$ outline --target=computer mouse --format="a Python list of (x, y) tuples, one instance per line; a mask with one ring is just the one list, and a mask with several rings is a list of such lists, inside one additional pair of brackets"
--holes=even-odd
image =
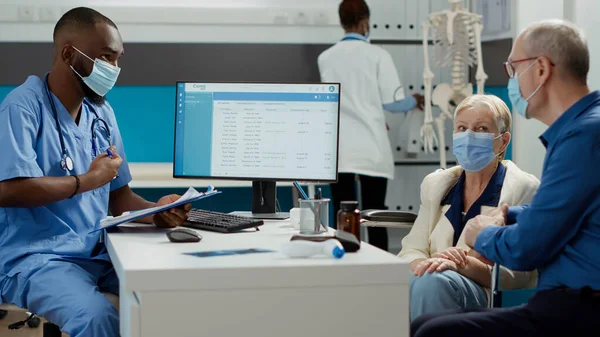
[(203, 237), (197, 233), (193, 230), (185, 228), (179, 227), (166, 233), (168, 239), (172, 242), (178, 243), (195, 242), (199, 242)]

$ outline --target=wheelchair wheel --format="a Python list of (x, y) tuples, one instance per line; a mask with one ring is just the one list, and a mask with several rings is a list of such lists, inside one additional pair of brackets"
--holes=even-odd
[(36, 316), (32, 318), (27, 322), (28, 327), (33, 328), (37, 328), (39, 327), (41, 323), (41, 319), (38, 317)]
[(5, 310), (0, 310), (0, 320), (5, 318), (8, 314), (9, 313)]

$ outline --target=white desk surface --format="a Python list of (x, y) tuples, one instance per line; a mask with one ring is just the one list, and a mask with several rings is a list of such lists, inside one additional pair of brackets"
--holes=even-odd
[[(336, 260), (324, 256), (304, 259), (295, 259), (289, 258), (278, 252), (280, 245), (290, 239), (292, 235), (298, 233), (285, 221), (266, 221), (259, 231), (251, 230), (242, 233), (226, 234), (204, 231), (198, 231), (204, 238), (198, 243), (170, 243), (165, 234), (167, 230), (136, 224), (120, 227), (118, 232), (107, 234), (106, 243), (122, 286), (126, 291), (135, 291), (263, 288), (322, 286), (340, 286), (408, 283), (407, 266), (399, 261), (397, 257), (363, 242), (359, 251), (355, 253), (347, 253), (342, 259)], [(200, 258), (183, 254), (187, 252), (193, 252), (243, 248), (257, 248), (270, 249), (277, 252)]]
[[(129, 167), (132, 175), (132, 180), (129, 185), (133, 188), (187, 188), (191, 186), (197, 188), (206, 187), (211, 184), (217, 188), (230, 187), (252, 187), (252, 181), (220, 180), (189, 179), (173, 178), (173, 167), (172, 163), (129, 163)], [(291, 182), (278, 182), (277, 186), (291, 186)]]

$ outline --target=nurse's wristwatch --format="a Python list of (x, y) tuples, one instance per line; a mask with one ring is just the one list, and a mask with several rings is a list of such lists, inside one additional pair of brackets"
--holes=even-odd
[(80, 188), (80, 179), (78, 175), (72, 175), (76, 180), (76, 187), (74, 193), (68, 198), (71, 199), (78, 193), (78, 192)]

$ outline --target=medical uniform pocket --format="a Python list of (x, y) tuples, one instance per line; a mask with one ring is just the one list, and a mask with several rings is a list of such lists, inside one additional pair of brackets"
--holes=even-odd
[(74, 229), (78, 221), (78, 215), (79, 209), (75, 208), (76, 201), (70, 199), (60, 202), (60, 205), (53, 204), (58, 210), (59, 206), (64, 213), (58, 214), (48, 207), (41, 207), (34, 209), (31, 215), (21, 214), (20, 226), (21, 226), (21, 235), (28, 237), (28, 249), (27, 254), (63, 254), (70, 255), (83, 249), (83, 244)]

